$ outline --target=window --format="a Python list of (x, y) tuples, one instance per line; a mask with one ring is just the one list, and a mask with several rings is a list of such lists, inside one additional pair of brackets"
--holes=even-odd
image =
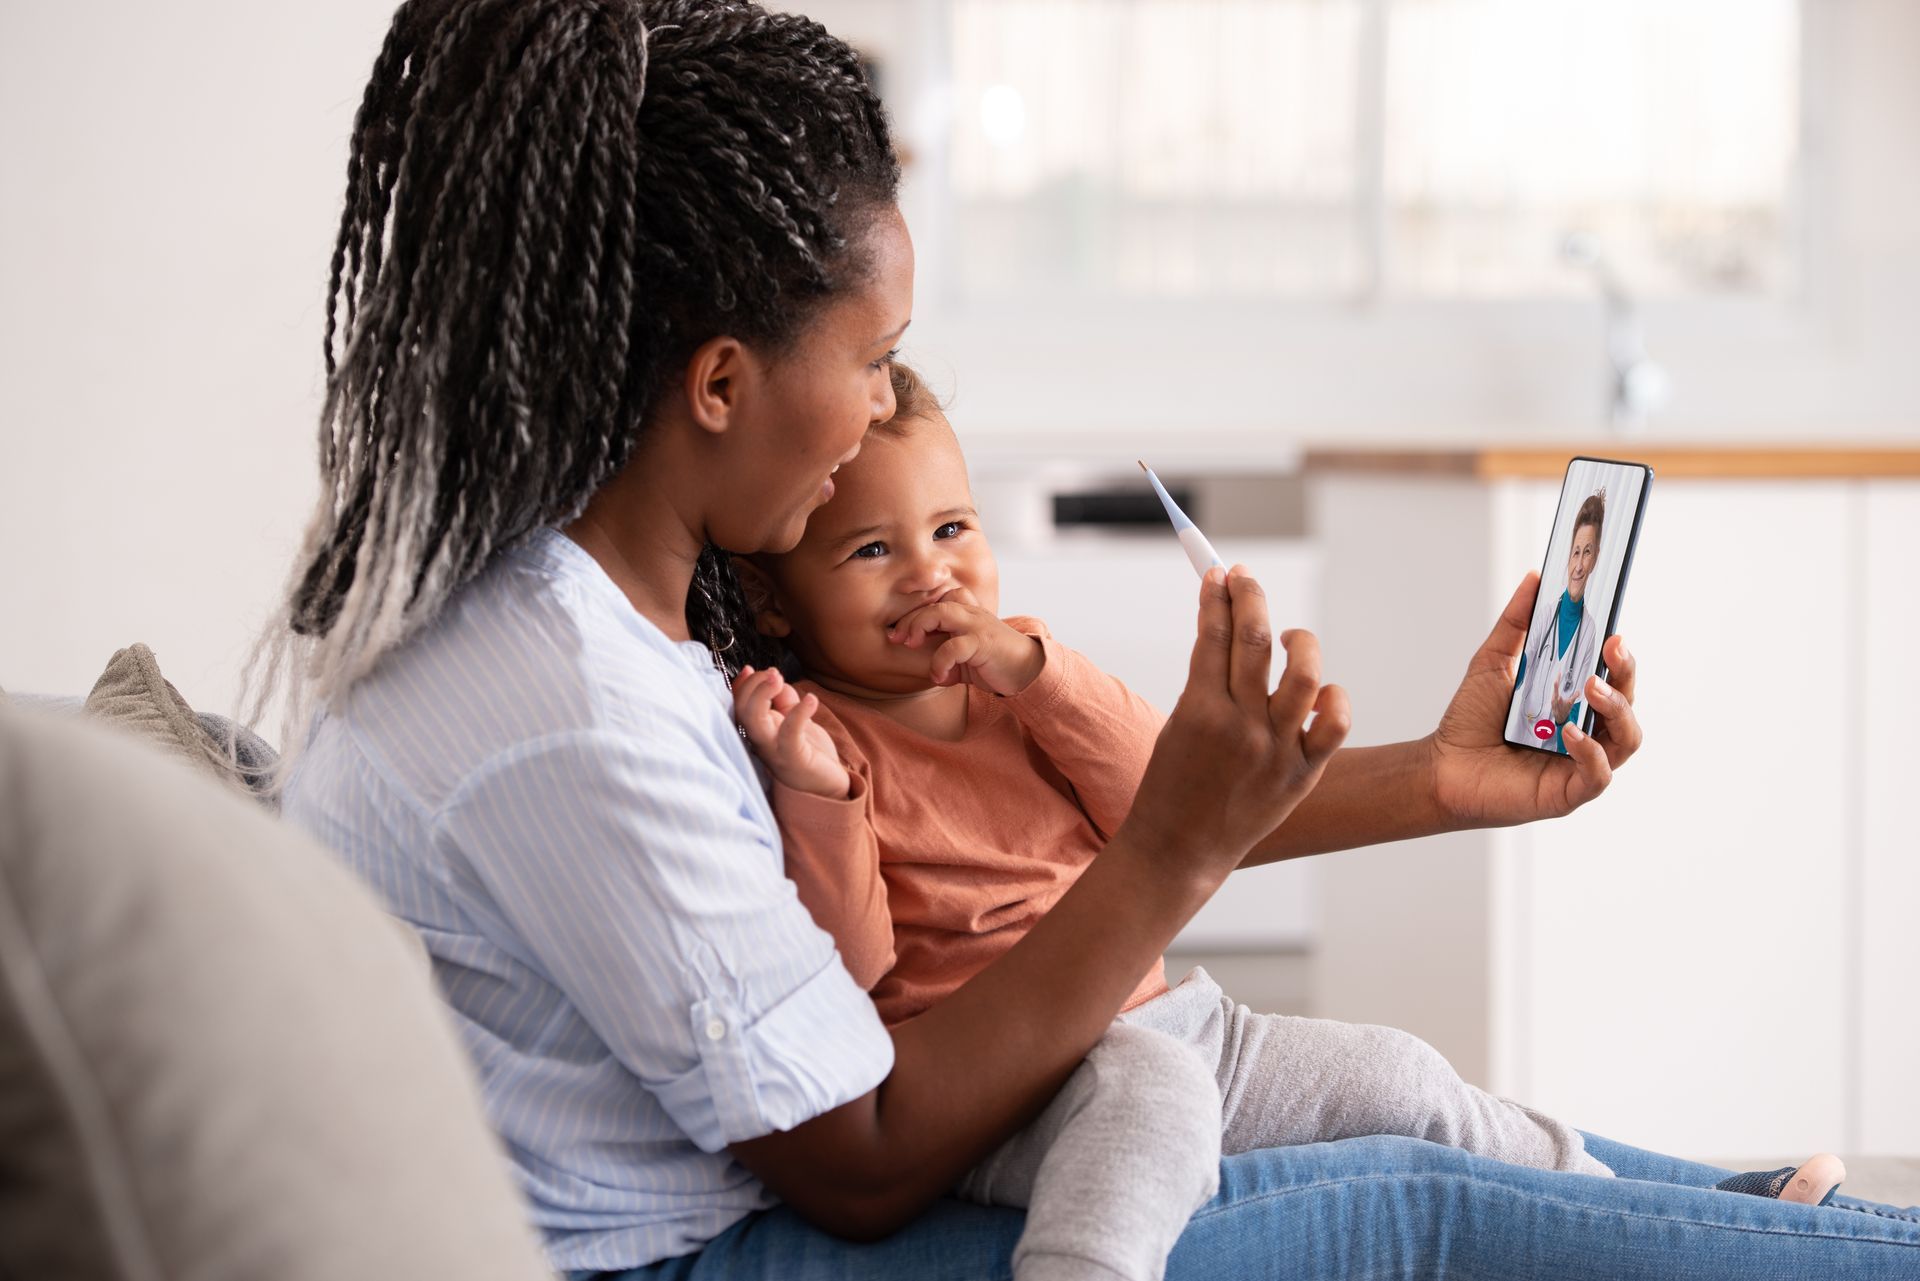
[(1001, 297), (1032, 292), (1164, 296), (1356, 297), (1378, 289), (1403, 295), (1505, 297), (1591, 292), (1591, 281), (1561, 254), (1569, 233), (1589, 232), (1626, 286), (1641, 294), (1772, 294), (1791, 285), (1800, 81), (1798, 0), (1161, 0), (950, 0), (953, 122), (948, 161), (960, 293)]
[(1068, 287), (1136, 293), (1308, 294), (1351, 291), (1359, 280), (1353, 139), (1359, 0), (960, 0), (953, 10), (954, 90), (958, 112), (950, 159), (963, 271), (982, 292)]

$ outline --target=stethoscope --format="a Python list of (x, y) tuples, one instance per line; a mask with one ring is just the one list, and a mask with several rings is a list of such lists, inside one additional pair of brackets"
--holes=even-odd
[[(1557, 679), (1546, 683), (1546, 688), (1557, 688), (1561, 697), (1573, 702), (1583, 683), (1575, 669), (1575, 663), (1578, 653), (1578, 633), (1580, 624), (1576, 624), (1574, 637), (1568, 643), (1565, 655), (1559, 660), (1548, 660), (1547, 655), (1558, 643), (1560, 624), (1559, 610), (1556, 604), (1553, 626), (1543, 633), (1538, 648), (1530, 663), (1530, 670), (1540, 670), (1541, 664), (1552, 661), (1558, 669)], [(1530, 709), (1529, 720), (1536, 722), (1551, 717), (1550, 698), (1548, 706)], [(1587, 619), (1583, 602), (1582, 613), (1582, 625)]]

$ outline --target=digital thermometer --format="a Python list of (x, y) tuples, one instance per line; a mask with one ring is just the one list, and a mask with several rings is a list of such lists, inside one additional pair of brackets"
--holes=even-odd
[(1143, 461), (1137, 460), (1166, 510), (1181, 544), (1197, 573), (1203, 577), (1210, 568), (1217, 566), (1225, 568), (1225, 564), (1202, 533), (1176, 503), (1155, 474)]

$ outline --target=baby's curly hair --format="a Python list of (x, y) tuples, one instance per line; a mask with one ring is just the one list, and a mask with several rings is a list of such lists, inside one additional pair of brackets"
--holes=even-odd
[(870, 429), (883, 435), (896, 438), (907, 434), (915, 423), (936, 414), (944, 415), (946, 406), (927, 384), (919, 373), (909, 365), (896, 359), (890, 367), (890, 379), (897, 406), (892, 417)]

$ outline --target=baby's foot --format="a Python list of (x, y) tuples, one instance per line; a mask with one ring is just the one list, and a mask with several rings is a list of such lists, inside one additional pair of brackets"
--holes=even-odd
[(1765, 1172), (1749, 1172), (1736, 1175), (1715, 1185), (1717, 1189), (1810, 1205), (1829, 1204), (1845, 1175), (1844, 1165), (1837, 1156), (1823, 1153), (1813, 1156), (1800, 1166)]

